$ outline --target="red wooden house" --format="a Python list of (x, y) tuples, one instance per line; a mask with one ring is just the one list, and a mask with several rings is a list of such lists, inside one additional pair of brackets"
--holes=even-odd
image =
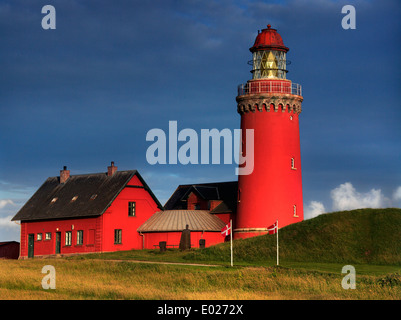
[(124, 171), (118, 171), (113, 162), (106, 173), (102, 173), (78, 175), (70, 175), (70, 171), (65, 168), (60, 171), (60, 177), (49, 177), (31, 198), (12, 219), (21, 221), (20, 258), (61, 254), (61, 255), (94, 252), (106, 252), (122, 250), (141, 249), (143, 244), (142, 236), (137, 232), (137, 228), (140, 226), (156, 212), (162, 210), (162, 206), (140, 175), (136, 170)]
[(215, 245), (226, 240), (221, 234), (221, 229), (232, 219), (234, 225), (237, 203), (237, 196), (238, 182), (227, 182), (180, 185), (169, 199), (164, 206), (165, 211), (160, 211), (155, 214), (137, 229), (143, 237), (143, 248), (149, 249), (153, 248), (163, 241), (167, 242), (167, 247), (171, 246), (178, 247), (180, 241), (181, 233), (188, 225), (191, 232), (191, 247), (200, 247), (200, 240), (203, 240), (205, 246)]

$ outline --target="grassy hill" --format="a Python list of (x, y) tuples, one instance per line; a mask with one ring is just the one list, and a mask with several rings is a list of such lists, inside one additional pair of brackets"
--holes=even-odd
[[(362, 209), (324, 214), (320, 215), (315, 218), (287, 226), (279, 230), (280, 261), (320, 262), (325, 263), (392, 265), (401, 265), (401, 209), (393, 208), (385, 209)], [(248, 239), (234, 241), (234, 256), (236, 262), (251, 262), (274, 261), (276, 257), (276, 235), (265, 235)], [(230, 261), (230, 246), (228, 242), (219, 245), (188, 253), (184, 258), (193, 261)]]

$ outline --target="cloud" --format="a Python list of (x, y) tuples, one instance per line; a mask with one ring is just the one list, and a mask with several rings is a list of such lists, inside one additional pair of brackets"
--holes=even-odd
[(383, 195), (380, 189), (371, 189), (369, 192), (363, 193), (358, 192), (349, 181), (330, 191), (333, 202), (332, 206), (334, 211), (350, 210), (360, 208), (379, 208), (388, 206), (390, 204), (390, 200)]
[(316, 201), (310, 201), (309, 205), (305, 207), (304, 211), (304, 215), (305, 219), (308, 219), (313, 218), (325, 212), (325, 208), (323, 204), (323, 203)]
[(6, 228), (19, 228), (19, 225), (14, 222), (13, 222), (10, 220), (14, 217), (11, 215), (10, 216), (2, 217), (0, 217), (0, 227), (1, 229)]
[(0, 200), (0, 209), (1, 209), (8, 205), (15, 205), (15, 203), (11, 200), (8, 199), (4, 200)]
[(396, 202), (401, 201), (401, 186), (400, 186), (394, 191), (393, 196), (393, 201)]

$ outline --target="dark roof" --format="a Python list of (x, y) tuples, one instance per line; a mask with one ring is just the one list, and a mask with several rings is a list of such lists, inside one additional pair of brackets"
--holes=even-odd
[(113, 176), (107, 176), (107, 173), (102, 173), (79, 175), (71, 175), (65, 183), (60, 184), (59, 177), (49, 177), (13, 218), (12, 220), (21, 220), (25, 221), (34, 220), (59, 219), (83, 217), (90, 217), (102, 215), (134, 175), (136, 175), (157, 204), (160, 209), (164, 209), (143, 179), (135, 169), (129, 171), (116, 171)]
[(228, 206), (226, 202), (222, 202), (209, 212), (212, 213), (216, 213), (214, 214), (223, 213), (233, 212), (231, 208)]
[[(164, 205), (165, 210), (182, 209), (186, 209), (186, 202), (187, 198), (192, 191), (197, 192), (204, 200), (222, 200), (223, 202), (213, 210), (210, 212), (214, 213), (231, 212), (236, 212), (238, 183), (237, 181), (233, 181), (229, 182), (207, 183), (197, 184), (179, 185), (178, 187), (168, 201)], [(220, 207), (218, 211), (215, 210)]]
[(225, 225), (225, 224), (221, 219), (205, 210), (167, 210), (165, 211), (160, 211), (151, 216), (148, 220), (137, 229), (138, 232), (172, 232), (183, 231), (188, 224), (190, 231), (201, 231), (220, 232)]
[(0, 242), (0, 246), (3, 246), (13, 244), (18, 244), (19, 246), (19, 242), (15, 241), (3, 241), (5, 242)]

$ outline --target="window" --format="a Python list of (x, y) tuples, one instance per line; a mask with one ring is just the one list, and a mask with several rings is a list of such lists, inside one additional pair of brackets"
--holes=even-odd
[(128, 216), (130, 216), (134, 217), (136, 214), (136, 202), (129, 202), (128, 205), (129, 205)]
[(298, 217), (297, 213), (297, 209), (296, 205), (293, 205), (293, 217)]
[(77, 245), (82, 245), (83, 243), (83, 230), (78, 230), (77, 233)]
[(67, 246), (71, 246), (72, 232), (70, 231), (66, 231), (65, 234), (65, 245)]
[(37, 241), (41, 241), (42, 239), (42, 233), (38, 233), (37, 236)]
[(200, 210), (200, 204), (199, 203), (195, 203), (194, 206), (194, 210)]
[(74, 196), (71, 200), (71, 202), (73, 202), (77, 200), (78, 196)]
[(122, 230), (120, 229), (115, 229), (114, 232), (114, 244), (121, 244), (122, 242)]
[(52, 233), (49, 232), (45, 233), (45, 240), (51, 240), (51, 234)]
[(291, 169), (296, 170), (295, 165), (295, 159), (293, 158), (291, 158)]
[(51, 200), (51, 203), (55, 203), (58, 199), (59, 198), (55, 197)]

